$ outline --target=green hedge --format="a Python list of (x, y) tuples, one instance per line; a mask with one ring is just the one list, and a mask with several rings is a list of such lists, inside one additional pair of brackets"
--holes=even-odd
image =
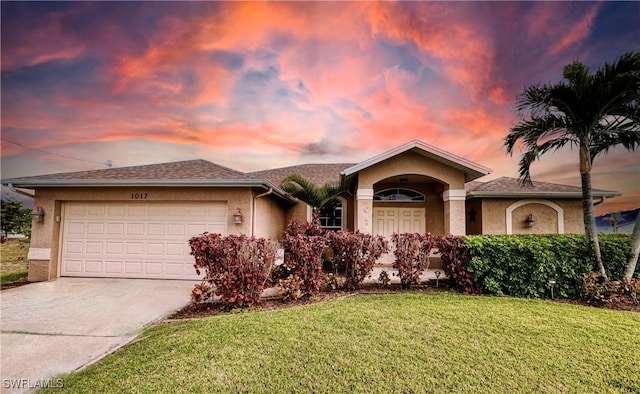
[[(464, 237), (470, 258), (467, 266), (468, 271), (474, 274), (476, 283), (482, 287), (485, 294), (502, 294), (521, 297), (542, 298), (549, 296), (549, 280), (555, 280), (554, 292), (557, 297), (575, 298), (579, 296), (577, 280), (587, 273), (596, 269), (592, 262), (590, 250), (585, 236), (572, 234), (566, 235), (548, 234), (550, 235), (485, 235)], [(630, 244), (630, 234), (600, 234), (599, 237), (603, 259), (610, 279), (615, 280), (622, 278), (631, 251)], [(635, 276), (639, 277), (640, 273), (636, 272)]]

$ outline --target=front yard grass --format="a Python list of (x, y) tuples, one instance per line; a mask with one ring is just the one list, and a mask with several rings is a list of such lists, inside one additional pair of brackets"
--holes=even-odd
[(0, 283), (9, 283), (25, 279), (27, 276), (27, 268), (26, 263), (30, 240), (28, 239), (22, 239), (10, 238), (4, 243), (0, 244)]
[(81, 393), (164, 392), (336, 393), (341, 392), (376, 393), (412, 393), (489, 392), (493, 393), (640, 392), (640, 314), (526, 299), (469, 296), (447, 293), (434, 294), (398, 293), (354, 296), (323, 303), (265, 312), (248, 311), (224, 314), (208, 318), (175, 322), (149, 328), (134, 342), (84, 370), (64, 376), (64, 391)]

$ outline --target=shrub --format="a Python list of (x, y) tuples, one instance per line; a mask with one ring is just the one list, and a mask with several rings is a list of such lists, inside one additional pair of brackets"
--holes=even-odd
[[(468, 271), (474, 274), (476, 284), (482, 286), (485, 292), (492, 294), (503, 294), (520, 297), (541, 298), (549, 295), (549, 281), (555, 281), (554, 291), (559, 297), (578, 298), (581, 294), (576, 282), (586, 274), (596, 269), (594, 264), (586, 237), (578, 234), (546, 234), (542, 235), (494, 235), (466, 236), (465, 243), (469, 254), (467, 266)], [(600, 234), (603, 260), (612, 279), (621, 278), (630, 253), (629, 234)]]
[(384, 253), (389, 251), (388, 242), (381, 236), (375, 236), (368, 234), (363, 234), (358, 231), (354, 232), (349, 231), (328, 232), (327, 237), (330, 247), (333, 249), (336, 261), (344, 267), (345, 277), (345, 287), (350, 290), (358, 289), (363, 280), (370, 274), (376, 261)]
[(325, 238), (317, 234), (314, 225), (308, 223), (303, 227), (298, 226), (294, 221), (287, 228), (283, 241), (283, 246), (288, 254), (285, 263), (286, 267), (290, 272), (298, 277), (301, 282), (300, 288), (303, 295), (312, 296), (316, 295), (320, 292), (326, 277), (322, 269), (323, 263), (322, 256), (326, 245)]
[(580, 281), (581, 297), (588, 303), (597, 306), (605, 306), (613, 304), (639, 305), (638, 299), (640, 296), (640, 280), (634, 279), (628, 282), (614, 281), (607, 281), (597, 273), (591, 272), (584, 275)]
[(391, 281), (391, 278), (386, 270), (382, 270), (379, 275), (377, 279), (380, 284), (385, 287), (389, 285)]
[(464, 238), (459, 236), (450, 235), (448, 236), (439, 236), (435, 237), (435, 243), (441, 256), (443, 265), (443, 269), (448, 276), (450, 285), (455, 288), (460, 292), (464, 294), (482, 294), (482, 287), (475, 281), (475, 275), (466, 268), (469, 261), (469, 253)]
[(429, 256), (431, 249), (435, 246), (434, 237), (429, 233), (423, 235), (415, 233), (405, 233), (401, 234), (393, 234), (392, 238), (392, 242), (395, 246), (393, 267), (397, 270), (400, 278), (402, 289), (410, 289), (412, 285), (419, 284), (421, 275), (429, 265)]
[(248, 237), (244, 235), (236, 235), (222, 236), (218, 234), (205, 233), (201, 235), (190, 239), (191, 253), (195, 259), (194, 266), (198, 275), (204, 269), (204, 281), (215, 286), (215, 295), (220, 296), (220, 301), (230, 308), (250, 306), (261, 301), (261, 296), (273, 265), (276, 253), (276, 244), (263, 238)]
[[(599, 240), (601, 251), (607, 274), (611, 280), (621, 280), (624, 275), (626, 268), (632, 252), (630, 244), (631, 238), (631, 234), (627, 233), (618, 233), (602, 234), (599, 234)], [(640, 279), (640, 269), (637, 269), (633, 276)], [(593, 271), (597, 271), (596, 267), (594, 267)]]
[(302, 298), (304, 294), (302, 289), (303, 281), (296, 273), (286, 278), (279, 280), (279, 286), (280, 288), (279, 293), (283, 300), (284, 301), (296, 300)]
[(202, 283), (196, 284), (192, 290), (191, 295), (191, 299), (192, 303), (200, 303), (207, 302), (211, 301), (213, 294), (212, 288), (208, 283), (203, 281)]

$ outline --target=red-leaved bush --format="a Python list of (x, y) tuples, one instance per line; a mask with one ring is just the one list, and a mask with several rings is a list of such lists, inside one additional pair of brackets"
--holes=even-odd
[(440, 236), (435, 237), (435, 243), (440, 253), (443, 265), (443, 269), (449, 278), (449, 283), (459, 291), (465, 294), (482, 294), (482, 287), (475, 283), (473, 274), (467, 271), (466, 265), (469, 260), (469, 253), (463, 237), (452, 235)]
[(263, 238), (248, 237), (244, 235), (233, 235), (223, 236), (219, 234), (205, 233), (190, 239), (191, 253), (195, 259), (194, 266), (198, 275), (204, 270), (204, 276), (203, 280), (215, 286), (215, 293), (226, 306), (232, 308), (250, 306), (261, 301), (261, 296), (268, 278), (275, 259), (277, 247), (275, 243)]
[(333, 249), (334, 257), (345, 270), (345, 287), (349, 290), (359, 289), (361, 283), (371, 272), (376, 261), (384, 253), (389, 252), (389, 246), (387, 241), (381, 236), (375, 236), (357, 231), (355, 233), (350, 231), (338, 231), (336, 232), (328, 232), (326, 236), (329, 242), (329, 246)]
[(398, 234), (396, 233), (392, 235), (392, 242), (395, 247), (394, 253), (395, 259), (392, 266), (397, 270), (400, 278), (402, 288), (407, 289), (414, 285), (419, 284), (421, 275), (429, 266), (429, 255), (432, 249), (435, 245), (434, 237), (429, 233), (423, 235), (416, 233), (406, 233)]
[(287, 258), (285, 264), (289, 271), (301, 281), (300, 289), (305, 296), (313, 296), (319, 294), (325, 281), (325, 275), (322, 270), (323, 263), (322, 258), (323, 252), (326, 246), (325, 237), (318, 235), (318, 231), (314, 225), (308, 223), (304, 226), (300, 226), (295, 222), (291, 222), (287, 228), (282, 243), (287, 253)]

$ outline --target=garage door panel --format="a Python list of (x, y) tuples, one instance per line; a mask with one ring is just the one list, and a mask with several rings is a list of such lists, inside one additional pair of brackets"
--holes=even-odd
[(103, 246), (104, 246), (102, 242), (88, 241), (87, 241), (85, 245), (85, 253), (90, 254), (103, 254)]
[(122, 274), (123, 272), (123, 262), (121, 261), (105, 261), (104, 268), (105, 266), (105, 273), (110, 274)]
[(85, 227), (84, 223), (74, 222), (68, 222), (65, 228), (66, 232), (66, 234), (77, 235), (84, 235), (84, 231)]
[(142, 266), (143, 266), (141, 262), (125, 262), (125, 274), (140, 274), (144, 271), (142, 271)]
[(149, 223), (147, 227), (147, 234), (151, 236), (164, 236), (165, 234), (165, 225), (162, 223)]
[(100, 273), (103, 271), (102, 266), (102, 262), (100, 261), (85, 261), (85, 272), (89, 274), (94, 273)]
[(125, 233), (125, 224), (123, 223), (107, 223), (107, 235), (110, 236), (122, 237)]
[(88, 206), (87, 215), (90, 217), (96, 217), (94, 216), (100, 217), (104, 217), (106, 212), (107, 206), (102, 204), (98, 205), (97, 204), (95, 205), (90, 205)]
[(127, 223), (126, 231), (126, 235), (131, 236), (135, 236), (144, 235), (144, 223)]
[(74, 273), (82, 273), (82, 267), (83, 263), (82, 260), (76, 260), (68, 259), (65, 263), (66, 272), (71, 274)]
[(197, 280), (188, 241), (192, 237), (207, 231), (226, 234), (227, 210), (226, 203), (217, 202), (173, 203), (148, 203), (144, 202), (126, 203), (104, 203), (73, 202), (64, 204), (63, 215), (63, 235), (61, 257), (61, 275), (66, 276), (196, 279)]
[(129, 255), (142, 255), (144, 250), (144, 243), (142, 242), (127, 242), (126, 245), (126, 254)]
[(65, 246), (67, 253), (72, 254), (81, 254), (83, 253), (83, 249), (84, 243), (82, 242), (78, 242), (66, 241)]
[(144, 265), (145, 269), (145, 273), (154, 275), (155, 274), (162, 274), (163, 272), (163, 263), (159, 262), (148, 262)]
[(87, 223), (86, 226), (86, 234), (88, 235), (97, 236), (101, 236), (105, 235), (104, 227), (105, 227), (103, 223)]
[(167, 225), (167, 234), (170, 236), (186, 236), (186, 230), (187, 226), (184, 224), (171, 224)]

